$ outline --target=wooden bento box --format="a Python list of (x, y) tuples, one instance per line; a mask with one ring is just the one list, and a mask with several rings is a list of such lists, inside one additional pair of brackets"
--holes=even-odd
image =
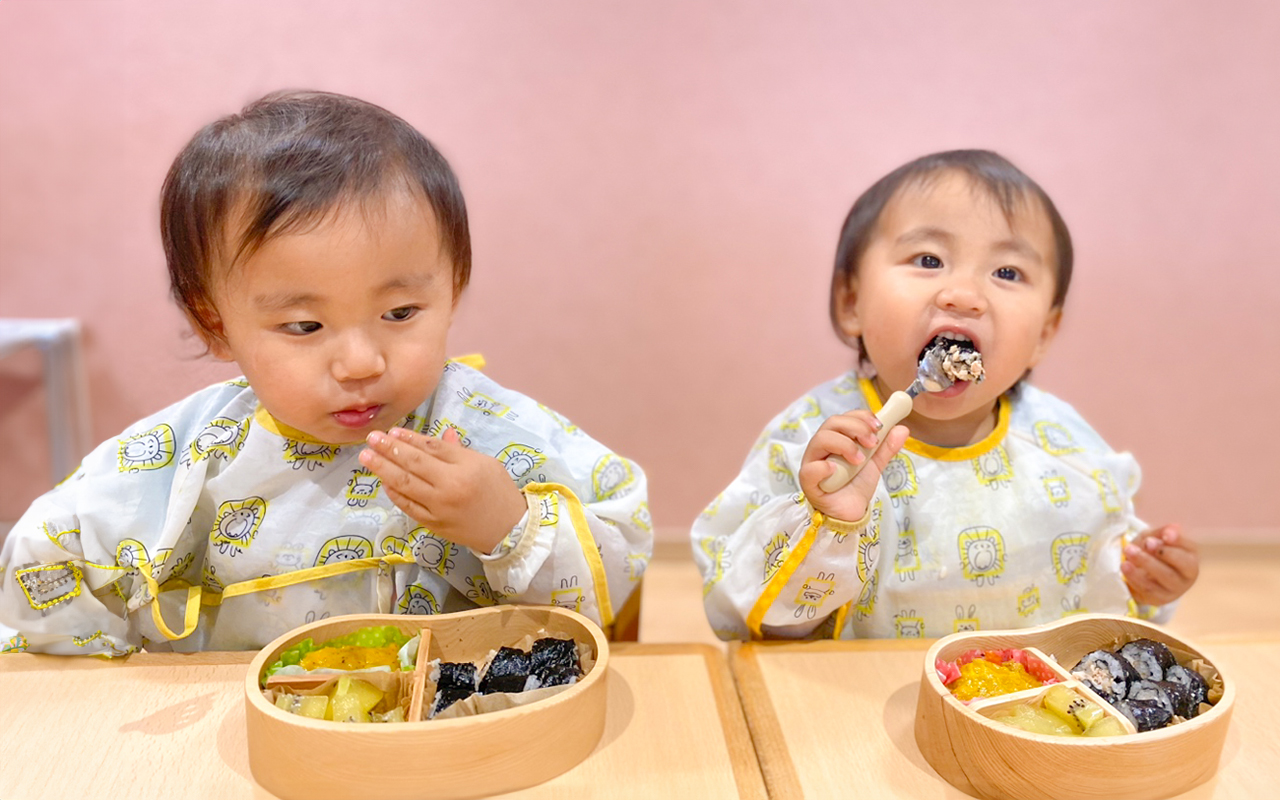
[[(1070, 672), (1085, 655), (1144, 638), (1165, 644), (1182, 661), (1199, 658), (1214, 672), (1213, 659), (1201, 649), (1156, 625), (1121, 616), (1082, 613), (1044, 626), (1025, 629), (958, 633), (938, 640), (926, 654), (914, 728), (918, 745), (927, 762), (953, 786), (972, 795), (997, 800), (1079, 800), (1083, 798), (1108, 798), (1112, 800), (1153, 800), (1181, 793), (1209, 779), (1216, 771), (1234, 702), (1235, 689), (1229, 676), (1218, 673), (1222, 692), (1211, 707), (1188, 719), (1154, 730), (1137, 733), (1131, 720)], [(939, 675), (938, 662), (953, 662), (973, 650), (1000, 651), (1010, 649), (1023, 649), (1031, 661), (1043, 660), (1061, 682), (1086, 699), (1101, 705), (1104, 713), (1126, 728), (1123, 736), (1057, 736), (1025, 731), (991, 719), (1018, 703), (1035, 703), (1050, 686), (975, 701), (968, 705), (955, 697)]]
[[(501, 606), (441, 615), (352, 615), (327, 619), (297, 628), (270, 643), (255, 656), (244, 682), (250, 769), (259, 785), (286, 800), (320, 798), (464, 798), (488, 796), (536, 785), (574, 767), (594, 749), (604, 730), (609, 649), (601, 629), (585, 617), (553, 606)], [(413, 716), (405, 711), (408, 721), (379, 724), (353, 724), (303, 717), (276, 707), (265, 698), (261, 680), (267, 667), (280, 659), (283, 652), (306, 639), (320, 643), (372, 626), (393, 626), (410, 637), (423, 632), (415, 668), (401, 679)], [(542, 635), (574, 639), (594, 661), (577, 681), (551, 696), (512, 708), (450, 719), (424, 719), (432, 701), (431, 661), (482, 662), (491, 651)]]

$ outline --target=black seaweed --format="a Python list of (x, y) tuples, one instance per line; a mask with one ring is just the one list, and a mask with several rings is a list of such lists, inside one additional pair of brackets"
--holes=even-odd
[(1166, 670), (1166, 681), (1182, 686), (1187, 692), (1190, 704), (1191, 713), (1185, 716), (1189, 717), (1199, 714), (1199, 704), (1208, 702), (1208, 683), (1201, 674), (1185, 666), (1176, 665)]
[[(1070, 671), (1072, 675), (1082, 681), (1109, 703), (1127, 697), (1131, 684), (1142, 678), (1128, 661), (1114, 653), (1104, 650), (1097, 650), (1085, 655)], [(1100, 680), (1097, 672), (1102, 672), (1103, 676)]]
[(500, 648), (491, 661), (479, 685), (479, 691), (484, 694), (499, 692), (519, 692), (523, 691), (530, 672), (532, 659), (530, 653), (519, 649), (505, 646)]
[(1165, 680), (1165, 671), (1176, 664), (1176, 658), (1165, 644), (1146, 638), (1131, 641), (1120, 648), (1118, 654), (1127, 660), (1144, 679), (1158, 681)]
[(1115, 708), (1129, 718), (1139, 732), (1154, 730), (1168, 725), (1172, 718), (1172, 712), (1156, 703), (1137, 700), (1121, 700), (1114, 703)]
[(468, 662), (441, 662), (439, 666), (440, 674), (436, 689), (436, 695), (431, 715), (432, 716), (442, 711), (454, 703), (476, 693), (476, 665)]
[(1174, 715), (1177, 711), (1174, 699), (1166, 688), (1169, 684), (1162, 681), (1154, 681), (1142, 679), (1131, 684), (1126, 698), (1133, 701), (1153, 703), (1168, 711), (1170, 716)]
[(540, 687), (555, 686), (569, 683), (582, 675), (582, 668), (579, 662), (576, 644), (572, 639), (561, 639), (548, 637), (535, 641), (532, 648), (532, 659), (531, 673), (538, 681)]

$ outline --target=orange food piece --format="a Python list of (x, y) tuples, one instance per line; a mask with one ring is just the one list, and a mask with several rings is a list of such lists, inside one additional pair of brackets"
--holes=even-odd
[(960, 677), (949, 688), (958, 699), (965, 701), (1011, 693), (1041, 686), (1042, 682), (1028, 673), (1022, 663), (1010, 662), (999, 664), (983, 659), (976, 659), (960, 666)]
[(300, 664), (304, 669), (311, 670), (325, 668), (331, 669), (354, 670), (382, 666), (399, 666), (398, 652), (401, 647), (393, 643), (380, 647), (362, 647), (358, 646), (326, 647), (311, 652), (302, 657)]

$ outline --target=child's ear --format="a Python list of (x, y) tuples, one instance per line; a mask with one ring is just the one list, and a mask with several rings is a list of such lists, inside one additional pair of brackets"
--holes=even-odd
[(861, 321), (857, 309), (857, 291), (856, 278), (851, 277), (846, 280), (840, 281), (834, 288), (833, 308), (836, 318), (837, 325), (847, 341), (855, 342), (862, 333)]
[(1047, 353), (1051, 344), (1059, 329), (1062, 313), (1061, 307), (1056, 307), (1051, 310), (1044, 323), (1035, 349), (1032, 355), (1029, 367), (1034, 367)]

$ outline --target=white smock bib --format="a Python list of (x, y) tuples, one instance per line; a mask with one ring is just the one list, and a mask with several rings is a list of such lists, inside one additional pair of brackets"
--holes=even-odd
[(886, 638), (940, 637), (959, 631), (1033, 626), (1085, 611), (1153, 616), (1158, 610), (1135, 605), (1120, 572), (1123, 545), (1145, 529), (1132, 508), (1141, 473), (1132, 455), (1114, 452), (1067, 404), (1027, 384), (999, 401), (997, 426), (983, 441), (961, 448), (940, 448), (911, 439), (885, 469), (863, 521), (833, 520), (816, 511), (800, 491), (798, 474), (808, 442), (827, 417), (857, 409), (879, 410), (881, 404), (871, 384), (851, 373), (820, 386), (775, 418), (755, 445), (737, 479), (702, 513), (692, 528), (693, 553), (704, 580), (704, 604), (711, 626), (721, 638)]

